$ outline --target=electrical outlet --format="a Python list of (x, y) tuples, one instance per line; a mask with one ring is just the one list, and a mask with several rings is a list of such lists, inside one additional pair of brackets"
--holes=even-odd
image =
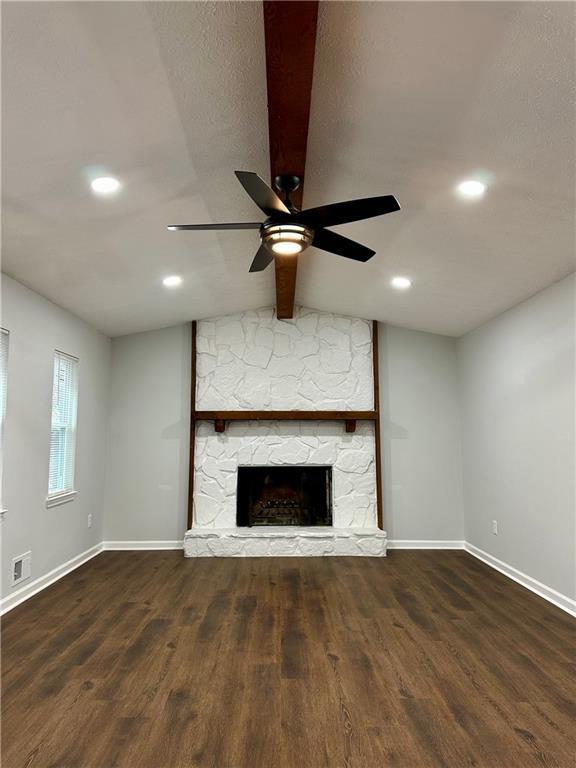
[(29, 578), (31, 574), (31, 553), (30, 551), (14, 558), (12, 562), (12, 585), (15, 585)]
[(88, 528), (91, 528), (92, 526), (92, 514), (88, 514), (87, 519), (87, 524)]
[(498, 522), (497, 520), (493, 520), (492, 523), (492, 534), (497, 535), (498, 535)]

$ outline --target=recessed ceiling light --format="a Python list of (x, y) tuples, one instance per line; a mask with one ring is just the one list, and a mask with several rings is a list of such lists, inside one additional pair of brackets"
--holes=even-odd
[(164, 286), (169, 287), (176, 287), (180, 286), (182, 282), (182, 278), (177, 275), (173, 275), (164, 278), (162, 282)]
[(464, 180), (457, 186), (457, 190), (460, 195), (466, 198), (481, 198), (485, 193), (487, 186), (485, 183), (475, 180)]
[(393, 287), (400, 290), (404, 290), (410, 288), (412, 284), (411, 280), (409, 278), (402, 276), (394, 276), (390, 282)]
[(92, 180), (90, 185), (94, 193), (101, 195), (110, 195), (116, 193), (121, 187), (119, 180), (113, 177), (99, 177)]

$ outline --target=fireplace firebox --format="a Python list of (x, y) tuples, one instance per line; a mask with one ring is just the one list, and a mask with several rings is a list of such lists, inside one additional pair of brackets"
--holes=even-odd
[(264, 526), (332, 526), (332, 468), (328, 466), (305, 465), (301, 466), (239, 466), (237, 481), (237, 526), (243, 527)]

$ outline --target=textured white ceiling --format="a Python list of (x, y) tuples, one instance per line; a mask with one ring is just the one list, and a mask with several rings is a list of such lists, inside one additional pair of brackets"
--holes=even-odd
[[(261, 4), (257, 2), (97, 2), (35, 3), (3, 2), (3, 270), (112, 336), (274, 303), (273, 270), (250, 275), (247, 270), (258, 244), (257, 233), (169, 233), (166, 223), (257, 220), (260, 216), (232, 174), (235, 169), (255, 170), (267, 178), (268, 158), (264, 46)], [(321, 2), (309, 141), (305, 205), (394, 192), (402, 204), (402, 212), (338, 229), (377, 250), (375, 258), (364, 266), (310, 248), (302, 257), (296, 298), (301, 304), (457, 336), (574, 270), (574, 11), (571, 3), (436, 3)], [(490, 179), (490, 190), (482, 202), (464, 203), (453, 194), (454, 183), (481, 171)], [(95, 198), (87, 182), (97, 169), (119, 176), (125, 187), (115, 199)], [(401, 294), (388, 287), (393, 274), (409, 274), (415, 285)], [(181, 273), (184, 285), (174, 292), (160, 286), (162, 276)]]

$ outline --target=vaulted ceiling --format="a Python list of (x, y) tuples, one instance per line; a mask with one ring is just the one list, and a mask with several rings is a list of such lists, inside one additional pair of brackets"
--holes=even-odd
[[(167, 232), (169, 222), (258, 221), (258, 212), (234, 177), (233, 170), (254, 170), (269, 181), (265, 54), (262, 9), (260, 2), (3, 2), (3, 271), (113, 336), (274, 303), (274, 272), (247, 273), (258, 244), (258, 232)], [(572, 3), (466, 3), (320, 2), (306, 172), (304, 207), (358, 197), (395, 193), (403, 208), (400, 213), (336, 228), (342, 233), (376, 249), (377, 255), (367, 264), (354, 263), (310, 248), (301, 256), (295, 300), (304, 305), (457, 336), (574, 270), (574, 16)], [(453, 191), (459, 180), (480, 175), (488, 181), (488, 191), (481, 201), (462, 201)], [(124, 187), (114, 198), (97, 198), (90, 193), (89, 179), (106, 173), (119, 177)], [(398, 273), (413, 279), (411, 290), (397, 293), (388, 283)], [(168, 291), (160, 282), (169, 273), (183, 276), (182, 287)]]

